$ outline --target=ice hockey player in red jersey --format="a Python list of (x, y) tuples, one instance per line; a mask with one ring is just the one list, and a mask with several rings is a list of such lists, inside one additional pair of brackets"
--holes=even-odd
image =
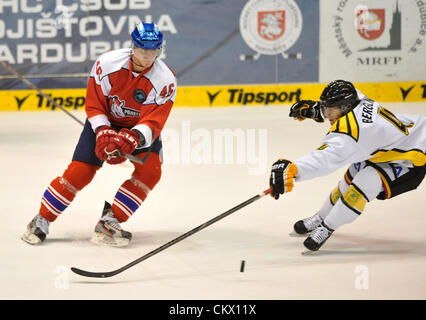
[(49, 230), (49, 226), (71, 203), (79, 191), (89, 184), (104, 161), (110, 164), (118, 164), (127, 160), (120, 154), (130, 154), (142, 158), (149, 154), (145, 164), (133, 162), (134, 170), (130, 177), (120, 186), (111, 205), (106, 201), (101, 218), (95, 228), (93, 242), (115, 246), (127, 246), (131, 239), (131, 233), (123, 230), (120, 225), (132, 216), (161, 178), (162, 146), (160, 134), (169, 115), (176, 96), (177, 84), (175, 74), (159, 57), (163, 42), (163, 35), (154, 23), (146, 23), (140, 22), (131, 34), (132, 47), (109, 51), (101, 55), (94, 64), (88, 82), (85, 107), (87, 119), (71, 162), (63, 174), (52, 181), (43, 194), (39, 212), (28, 225), (22, 239), (31, 244), (38, 244), (44, 241)]
[(395, 114), (365, 96), (348, 81), (337, 80), (328, 84), (322, 93), (319, 101), (304, 100), (297, 102), (291, 107), (290, 116), (300, 120), (311, 118), (318, 122), (324, 122), (324, 118), (328, 119), (332, 127), (318, 149), (293, 161), (281, 159), (273, 164), (270, 177), (270, 184), (273, 189), (271, 195), (277, 199), (283, 193), (292, 191), (295, 182), (311, 179), (329, 174), (345, 165), (350, 165), (343, 178), (331, 192), (318, 212), (314, 216), (295, 222), (294, 229), (297, 234), (309, 234), (303, 245), (311, 251), (317, 251), (338, 227), (352, 222), (361, 215), (366, 204), (375, 199), (385, 200), (417, 188), (424, 178), (426, 170), (426, 117), (422, 115), (402, 114)]

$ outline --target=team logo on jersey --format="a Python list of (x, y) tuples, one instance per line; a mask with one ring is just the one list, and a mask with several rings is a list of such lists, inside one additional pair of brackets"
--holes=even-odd
[(373, 40), (378, 38), (382, 35), (385, 28), (385, 9), (376, 9), (362, 8), (358, 8), (356, 15), (356, 19), (357, 29), (358, 32), (361, 37), (367, 40)]
[(295, 44), (301, 34), (303, 22), (302, 15), (300, 9), (294, 0), (249, 0), (244, 7), (240, 16), (240, 31), (243, 39), (249, 47), (260, 54), (273, 55), (283, 53)]
[(125, 101), (120, 99), (117, 95), (113, 95), (115, 96), (108, 96), (111, 113), (115, 118), (134, 117), (138, 118), (139, 116), (139, 111), (125, 106)]
[(139, 89), (136, 89), (133, 94), (134, 100), (138, 103), (143, 103), (146, 99), (146, 94), (143, 90)]

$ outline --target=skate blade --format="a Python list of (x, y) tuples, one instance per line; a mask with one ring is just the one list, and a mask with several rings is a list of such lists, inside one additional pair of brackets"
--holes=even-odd
[(27, 230), (23, 236), (21, 238), (23, 241), (29, 244), (33, 245), (37, 245), (43, 242), (35, 235), (29, 231)]
[(307, 250), (301, 252), (302, 255), (305, 256), (314, 256), (318, 255), (318, 251), (312, 251), (308, 249), (305, 249)]
[(309, 233), (305, 234), (299, 234), (294, 231), (293, 230), (290, 234), (289, 232), (289, 236), (294, 237), (298, 237), (298, 238), (302, 237), (306, 237), (310, 234)]
[(123, 238), (113, 238), (102, 233), (96, 232), (95, 232), (91, 239), (91, 242), (100, 245), (104, 245), (116, 247), (124, 247), (129, 245), (130, 241), (129, 239)]

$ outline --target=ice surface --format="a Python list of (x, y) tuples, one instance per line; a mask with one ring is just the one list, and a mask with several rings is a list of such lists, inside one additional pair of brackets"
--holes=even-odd
[[(116, 166), (105, 165), (87, 188), (80, 192), (70, 207), (51, 226), (47, 241), (41, 246), (30, 246), (20, 239), (28, 223), (38, 211), (42, 194), (50, 181), (64, 171), (70, 160), (82, 126), (61, 112), (0, 113), (1, 222), (0, 243), (0, 299), (317, 299), (426, 299), (426, 247), (425, 182), (417, 190), (387, 201), (375, 201), (367, 205), (365, 212), (356, 221), (337, 230), (318, 254), (311, 256), (302, 255), (304, 237), (289, 237), (294, 222), (315, 213), (344, 172), (343, 168), (329, 176), (297, 184), (293, 192), (276, 201), (267, 196), (113, 278), (103, 279), (84, 278), (68, 270), (73, 266), (91, 271), (109, 271), (119, 268), (268, 188), (269, 166), (280, 157), (294, 159), (318, 147), (329, 126), (311, 121), (299, 122), (288, 118), (288, 107), (233, 107), (227, 108), (174, 109), (166, 126), (165, 156), (170, 158), (163, 166), (162, 179), (133, 217), (122, 226), (133, 233), (132, 244), (126, 248), (113, 248), (97, 246), (89, 241), (105, 200), (112, 201), (118, 187), (133, 171), (130, 163)], [(224, 158), (214, 160), (214, 129), (227, 129), (242, 133), (247, 143), (250, 130), (255, 133), (255, 144), (266, 131), (265, 158), (256, 164), (246, 155), (245, 161), (232, 158), (229, 165)], [(426, 104), (386, 104), (394, 113), (426, 113)], [(200, 148), (207, 146), (210, 138), (212, 154), (202, 153), (210, 163), (200, 164)], [(242, 259), (246, 261), (244, 273), (239, 271)], [(80, 119), (84, 119), (84, 112), (74, 112)]]

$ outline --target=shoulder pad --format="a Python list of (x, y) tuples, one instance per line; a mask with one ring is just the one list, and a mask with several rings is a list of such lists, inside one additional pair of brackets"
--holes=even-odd
[(338, 119), (334, 124), (328, 133), (339, 133), (348, 135), (352, 138), (357, 142), (358, 142), (359, 134), (359, 126), (353, 111), (350, 111), (350, 112)]
[(101, 55), (98, 59), (98, 63), (101, 67), (101, 78), (102, 78), (111, 73), (113, 73), (119, 70), (123, 67), (127, 68), (129, 67), (130, 53), (130, 48), (125, 48), (123, 49), (111, 50)]

